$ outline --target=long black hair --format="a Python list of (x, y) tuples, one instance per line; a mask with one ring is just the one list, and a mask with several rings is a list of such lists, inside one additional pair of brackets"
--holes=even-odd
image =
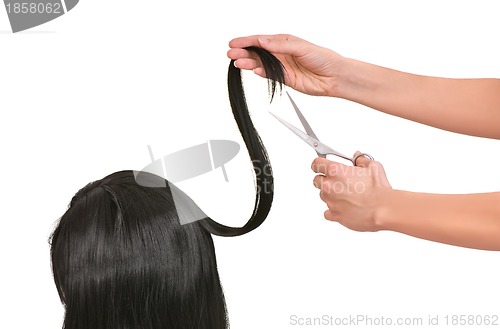
[[(240, 228), (229, 227), (216, 222), (208, 218), (203, 223), (204, 227), (210, 232), (216, 235), (225, 236), (238, 236), (249, 232), (260, 226), (266, 218), (271, 208), (274, 194), (274, 181), (272, 171), (272, 167), (265, 147), (250, 117), (247, 105), (241, 77), (241, 70), (235, 67), (233, 59), (228, 67), (228, 92), (233, 115), (245, 143), (248, 153), (253, 165), (256, 178), (256, 195), (254, 209), (250, 218), (244, 226)], [(248, 47), (246, 49), (255, 53), (259, 56), (264, 67), (268, 81), (269, 90), (268, 91), (272, 100), (278, 86), (280, 90), (285, 82), (285, 70), (281, 62), (273, 55), (269, 52), (261, 48), (255, 47)]]
[[(226, 236), (237, 236), (253, 230), (265, 220), (271, 207), (273, 196), (273, 178), (267, 153), (248, 113), (239, 69), (235, 68), (231, 60), (228, 75), (229, 97), (234, 116), (244, 140), (256, 174), (256, 193), (255, 208), (247, 224), (239, 229), (222, 225), (209, 218), (184, 224), (179, 221), (178, 207), (193, 207), (194, 202), (186, 195), (174, 202), (171, 185), (159, 176), (143, 172), (141, 180), (150, 180), (146, 187), (136, 182), (134, 172), (130, 170), (117, 172), (90, 183), (76, 193), (64, 215), (60, 218), (50, 238), (51, 263), (55, 284), (65, 310), (63, 329), (153, 329), (168, 328), (191, 329), (225, 329), (229, 327), (224, 296), (217, 269), (215, 252), (211, 234)], [(262, 58), (270, 83), (270, 91), (274, 94), (276, 83), (282, 85), (284, 77), (283, 65), (273, 56), (260, 48), (251, 48)]]

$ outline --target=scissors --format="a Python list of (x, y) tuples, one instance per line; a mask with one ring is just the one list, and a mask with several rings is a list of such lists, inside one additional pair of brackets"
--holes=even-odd
[(270, 112), (275, 118), (288, 128), (300, 138), (304, 141), (310, 146), (314, 148), (319, 157), (327, 158), (325, 157), (330, 154), (348, 160), (355, 166), (358, 158), (362, 156), (369, 158), (371, 160), (375, 160), (372, 156), (366, 153), (361, 153), (353, 157), (349, 157), (333, 149), (320, 141), (319, 140), (309, 124), (297, 106), (288, 92), (286, 92), (294, 108), (296, 113), (300, 120), (306, 132), (305, 133), (296, 127), (274, 114)]

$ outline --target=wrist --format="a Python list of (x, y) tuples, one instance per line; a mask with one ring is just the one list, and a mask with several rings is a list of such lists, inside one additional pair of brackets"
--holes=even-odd
[(341, 56), (338, 60), (337, 65), (337, 71), (335, 75), (335, 83), (334, 83), (329, 96), (340, 98), (349, 99), (352, 94), (354, 88), (356, 77), (357, 72), (356, 64), (356, 60), (349, 58)]
[(377, 201), (377, 205), (375, 209), (374, 216), (374, 224), (377, 231), (388, 230), (394, 231), (397, 226), (397, 222), (400, 217), (398, 213), (398, 209), (397, 204), (399, 203), (398, 200), (403, 192), (403, 191), (396, 190), (389, 188), (380, 193)]

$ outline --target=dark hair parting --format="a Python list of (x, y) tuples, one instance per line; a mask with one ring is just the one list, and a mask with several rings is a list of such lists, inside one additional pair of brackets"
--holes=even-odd
[[(252, 161), (256, 178), (256, 195), (254, 209), (250, 219), (243, 227), (238, 228), (225, 226), (209, 218), (201, 223), (208, 231), (216, 235), (223, 236), (236, 236), (245, 234), (260, 226), (266, 218), (271, 208), (273, 198), (274, 182), (271, 164), (265, 147), (259, 135), (252, 122), (247, 105), (241, 75), (241, 70), (234, 65), (234, 60), (231, 60), (228, 70), (228, 93), (233, 115), (248, 151), (249, 156)], [(264, 67), (268, 81), (268, 91), (272, 101), (278, 85), (281, 90), (285, 82), (285, 70), (281, 62), (273, 55), (269, 52), (261, 48), (253, 47), (245, 48), (255, 53), (259, 56)]]

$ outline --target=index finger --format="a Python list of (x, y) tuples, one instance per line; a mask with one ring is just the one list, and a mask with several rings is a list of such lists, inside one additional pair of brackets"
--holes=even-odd
[(232, 48), (245, 48), (251, 46), (261, 46), (259, 42), (259, 38), (265, 38), (270, 36), (258, 35), (253, 35), (251, 36), (243, 37), (239, 37), (231, 40), (229, 43), (229, 47)]
[(346, 167), (346, 166), (340, 163), (332, 161), (322, 157), (317, 157), (312, 163), (311, 168), (314, 172), (323, 174), (326, 176), (333, 176), (337, 175), (338, 172), (346, 172), (344, 168), (342, 167)]
[(232, 48), (245, 48), (251, 46), (256, 46), (267, 50), (273, 53), (286, 54), (298, 56), (303, 55), (308, 52), (307, 47), (313, 44), (294, 36), (287, 34), (277, 34), (275, 35), (258, 35), (236, 38), (229, 42), (229, 46)]

